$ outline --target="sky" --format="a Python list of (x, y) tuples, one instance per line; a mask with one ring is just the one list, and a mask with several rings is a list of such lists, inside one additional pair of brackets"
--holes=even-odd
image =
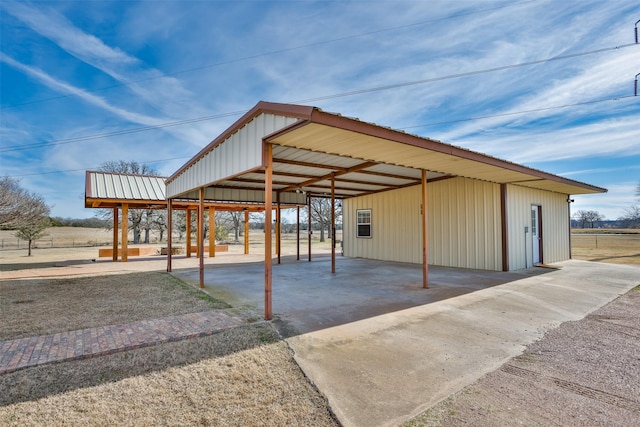
[(596, 210), (607, 219), (617, 219), (640, 200), (634, 194), (640, 182), (640, 96), (634, 96), (634, 80), (640, 71), (640, 45), (634, 41), (634, 26), (640, 18), (640, 3), (622, 0), (408, 1), (4, 1), (0, 3), (0, 174), (18, 178), (23, 188), (43, 196), (52, 209), (52, 217), (91, 218), (97, 211), (84, 208), (85, 170), (97, 170), (105, 161), (134, 160), (168, 177), (260, 100), (308, 105), (448, 143), (608, 189), (606, 194), (575, 196), (572, 210)]

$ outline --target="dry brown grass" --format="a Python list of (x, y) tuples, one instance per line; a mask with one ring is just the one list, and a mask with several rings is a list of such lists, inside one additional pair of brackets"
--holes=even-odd
[(630, 234), (630, 230), (626, 230), (627, 234), (602, 234), (589, 230), (588, 232), (573, 234), (571, 239), (572, 245), (572, 256), (574, 259), (618, 264), (625, 264), (640, 265), (640, 234), (638, 230), (634, 230), (636, 234)]
[[(95, 358), (40, 366), (0, 375), (0, 425), (22, 426), (61, 425), (303, 425), (332, 426), (337, 425), (324, 398), (312, 386), (294, 361), (292, 353), (269, 323), (257, 323), (211, 336), (157, 345)], [(0, 324), (0, 339), (16, 338), (206, 310), (227, 305), (213, 300), (164, 272), (140, 273), (54, 279), (0, 281), (0, 310), (3, 320)]]
[(228, 307), (226, 304), (214, 300), (188, 286), (166, 273), (140, 273), (72, 278), (0, 281), (0, 311), (4, 320), (0, 323), (0, 339), (4, 340), (114, 324), (118, 324), (142, 320)]
[(258, 324), (208, 337), (157, 346), (84, 361), (70, 362), (20, 371), (0, 377), (0, 388), (9, 392), (0, 399), (0, 425), (24, 426), (29, 425), (214, 425), (337, 426), (328, 409), (327, 403), (309, 383), (295, 362), (291, 351), (277, 336), (269, 324)]

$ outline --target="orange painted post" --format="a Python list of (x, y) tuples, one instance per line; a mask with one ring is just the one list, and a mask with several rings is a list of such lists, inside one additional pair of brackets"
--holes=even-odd
[(167, 272), (172, 272), (172, 226), (173, 222), (172, 209), (172, 199), (168, 199), (167, 204), (167, 246)]
[(297, 252), (296, 250), (297, 256), (296, 260), (300, 260), (300, 206), (297, 206), (297, 217), (296, 224), (297, 244)]
[(249, 223), (249, 211), (245, 209), (244, 214), (244, 253), (245, 255), (249, 254), (249, 234), (250, 230)]
[(128, 204), (123, 204), (122, 207), (122, 246), (121, 262), (128, 262)]
[(335, 248), (336, 244), (335, 233), (335, 172), (332, 172), (331, 179), (331, 272), (335, 273), (336, 269), (336, 265)]
[(277, 198), (276, 219), (275, 234), (276, 244), (277, 260), (277, 264), (281, 264), (281, 218), (280, 197), (280, 193), (276, 194)]
[(272, 175), (273, 171), (272, 154), (272, 144), (265, 144), (265, 231), (265, 316), (265, 320), (272, 320), (272, 246), (271, 236), (272, 214)]
[(209, 208), (209, 257), (215, 257), (215, 207), (211, 206)]
[(422, 258), (423, 280), (423, 288), (428, 290), (428, 236), (427, 193), (427, 171), (422, 169), (422, 184), (421, 189), (422, 203), (421, 207), (422, 211)]
[(191, 257), (191, 212), (189, 208), (187, 208), (186, 211), (186, 256), (187, 258)]
[(198, 247), (199, 267), (199, 287), (204, 289), (204, 187), (201, 187), (199, 191), (199, 204), (198, 208), (197, 229), (197, 243)]
[(113, 216), (113, 240), (112, 244), (113, 250), (112, 259), (115, 263), (118, 259), (118, 233), (119, 217), (118, 219), (119, 212), (118, 207), (114, 207)]
[(311, 240), (312, 236), (311, 221), (311, 197), (309, 194), (307, 197), (308, 219), (308, 226), (307, 230), (308, 238), (308, 261), (311, 262), (312, 258), (311, 251), (312, 253), (312, 247)]

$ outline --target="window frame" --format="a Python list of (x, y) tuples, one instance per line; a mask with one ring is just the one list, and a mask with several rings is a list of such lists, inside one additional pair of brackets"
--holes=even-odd
[[(356, 209), (356, 238), (372, 238), (372, 209), (368, 208), (369, 209)], [(368, 222), (360, 222), (360, 212), (364, 212), (368, 213)], [(361, 235), (360, 230), (360, 226), (368, 226), (369, 231), (367, 235)]]

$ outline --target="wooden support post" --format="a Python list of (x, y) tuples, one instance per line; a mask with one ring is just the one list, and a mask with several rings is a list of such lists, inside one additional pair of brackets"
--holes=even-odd
[(336, 244), (335, 231), (335, 172), (332, 172), (331, 179), (331, 272), (335, 274), (336, 268), (336, 259), (335, 248)]
[(168, 199), (167, 204), (167, 272), (172, 272), (172, 232), (173, 224), (172, 203), (172, 199)]
[(265, 159), (264, 157), (265, 169), (265, 252), (265, 320), (272, 320), (272, 246), (271, 237), (272, 215), (272, 176), (273, 172), (272, 149), (272, 144), (265, 144)]
[(112, 244), (113, 250), (112, 259), (115, 263), (118, 259), (118, 233), (119, 219), (118, 214), (119, 216), (119, 211), (118, 207), (114, 207), (113, 214), (113, 240)]
[(422, 258), (423, 280), (423, 288), (428, 289), (428, 230), (427, 189), (427, 170), (422, 170), (421, 190), (422, 202), (421, 206), (422, 234)]
[(307, 230), (308, 234), (308, 261), (311, 262), (312, 258), (312, 245), (311, 243), (312, 239), (311, 218), (311, 196), (309, 195), (307, 196), (308, 222), (308, 226)]
[(250, 231), (249, 222), (249, 211), (245, 209), (244, 212), (244, 254), (247, 255), (249, 254), (249, 235)]
[(211, 206), (209, 208), (209, 257), (215, 257), (216, 253), (215, 242), (215, 232), (216, 234), (215, 225), (215, 207)]
[(191, 211), (188, 207), (186, 210), (186, 257), (189, 258), (191, 257)]
[(122, 231), (121, 260), (123, 262), (128, 262), (128, 204), (122, 204), (122, 228), (121, 233)]
[(297, 256), (296, 260), (300, 260), (300, 206), (297, 206), (297, 215), (296, 226), (297, 244), (297, 248), (296, 252)]
[(204, 187), (199, 188), (199, 201), (197, 223), (197, 242), (199, 262), (199, 287), (204, 289), (204, 191)]

